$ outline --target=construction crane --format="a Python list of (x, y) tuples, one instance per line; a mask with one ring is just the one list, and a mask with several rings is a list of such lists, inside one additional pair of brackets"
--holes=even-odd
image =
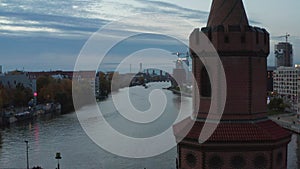
[(286, 33), (286, 35), (280, 36), (275, 37), (278, 38), (285, 38), (286, 39), (286, 43), (288, 43), (288, 39), (290, 36), (290, 34)]
[[(189, 52), (183, 53), (179, 52), (176, 52), (172, 53), (172, 55), (176, 55), (178, 58), (178, 60), (183, 61), (185, 61), (188, 67), (189, 65)], [(184, 57), (181, 57), (182, 56)]]
[(184, 55), (184, 56), (188, 57), (189, 55), (187, 51), (186, 53), (174, 52), (176, 53), (172, 53), (172, 55), (177, 55), (179, 57)]

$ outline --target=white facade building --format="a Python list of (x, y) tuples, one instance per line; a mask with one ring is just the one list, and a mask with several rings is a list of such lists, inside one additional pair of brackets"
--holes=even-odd
[(297, 112), (298, 116), (297, 116), (299, 120), (300, 118), (300, 77), (298, 77), (297, 84), (298, 88), (297, 97)]
[(36, 79), (31, 79), (27, 73), (21, 73), (19, 74), (5, 74), (2, 76), (0, 76), (0, 84), (1, 84), (6, 87), (11, 88), (16, 88), (17, 85), (20, 84), (24, 86), (25, 88), (29, 88), (34, 92), (36, 92)]
[(298, 97), (300, 92), (298, 91), (300, 90), (298, 81), (300, 76), (300, 67), (294, 66), (296, 67), (282, 67), (276, 68), (278, 69), (274, 71), (274, 83), (273, 81), (274, 88), (274, 92), (276, 92), (277, 93), (279, 97), (283, 98), (283, 100), (291, 106), (292, 107), (290, 107), (293, 112), (298, 112)]

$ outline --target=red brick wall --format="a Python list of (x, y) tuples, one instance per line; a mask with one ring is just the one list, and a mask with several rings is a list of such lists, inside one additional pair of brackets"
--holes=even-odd
[[(223, 90), (227, 90), (227, 97), (225, 109), (224, 114), (244, 114), (266, 112), (266, 59), (261, 57), (251, 57), (249, 61), (249, 57), (238, 57), (222, 57), (222, 61), (225, 72), (226, 79), (227, 83), (227, 89), (220, 89)], [(194, 74), (198, 85), (199, 90), (201, 89), (200, 80), (201, 82), (200, 71), (203, 65), (198, 58), (194, 60), (194, 64), (197, 64)], [(201, 97), (200, 102), (199, 112), (208, 112), (210, 107), (211, 102), (210, 98)], [(252, 77), (250, 77), (249, 70), (250, 72)]]
[[(180, 169), (191, 169), (189, 168), (201, 169), (203, 164), (202, 157), (202, 153), (200, 151), (196, 151), (195, 149), (184, 148), (180, 147), (180, 150), (179, 148), (181, 154), (180, 161)], [(196, 165), (193, 167), (189, 165), (186, 158), (188, 154), (193, 154), (196, 158)]]
[(262, 156), (266, 159), (265, 164), (266, 164), (265, 168), (267, 169), (271, 168), (271, 151), (250, 151), (242, 152), (238, 150), (235, 151), (237, 152), (210, 152), (206, 153), (205, 163), (205, 167), (208, 169), (210, 169), (211, 168), (209, 164), (211, 163), (210, 161), (212, 157), (216, 156), (220, 156), (223, 162), (222, 169), (234, 169), (232, 162), (233, 157), (238, 156), (242, 157), (245, 161), (244, 160), (245, 163), (243, 167), (241, 168), (246, 169), (253, 169), (257, 168), (254, 163), (256, 157), (261, 156)]
[[(243, 27), (241, 32), (212, 32), (212, 43), (220, 55), (222, 55), (225, 51), (226, 56), (220, 56), (225, 72), (227, 84), (227, 89), (221, 89), (223, 90), (227, 90), (227, 98), (225, 108), (223, 115), (243, 115), (261, 113), (266, 112), (266, 82), (266, 69), (267, 62), (266, 57), (269, 52), (269, 34), (262, 29), (256, 28), (252, 28), (247, 30)], [(194, 57), (193, 62), (193, 72), (198, 85), (199, 91), (201, 91), (201, 77), (200, 75), (203, 65), (197, 57)], [(191, 50), (192, 48), (195, 53), (200, 53), (203, 47), (201, 47), (201, 39), (196, 39), (200, 37), (197, 29), (191, 34), (190, 41)], [(200, 113), (204, 113), (209, 111), (211, 103), (210, 98), (200, 97), (199, 110)], [(242, 52), (248, 52), (248, 54), (243, 56), (238, 55)], [(229, 41), (226, 43), (223, 38), (228, 37)], [(245, 42), (242, 44), (242, 37), (245, 37)], [(199, 51), (195, 51), (195, 50), (199, 49)], [(194, 104), (195, 107), (198, 104)]]
[[(265, 33), (260, 29), (256, 29), (259, 30), (258, 37), (258, 43), (256, 43), (256, 30), (251, 31), (233, 32), (212, 32), (212, 42), (215, 48), (219, 51), (225, 51), (229, 52), (240, 51), (253, 51), (258, 52), (262, 51), (266, 53), (269, 53), (269, 35), (267, 32), (265, 36)], [(225, 43), (225, 37), (228, 37), (228, 43)], [(242, 43), (242, 37), (246, 38), (245, 39), (245, 43)], [(264, 39), (266, 35), (266, 44), (264, 40)]]
[(245, 114), (250, 112), (248, 112), (249, 102), (249, 86), (250, 88), (249, 79), (249, 62), (247, 57), (225, 57), (221, 59), (223, 60), (222, 61), (225, 72), (227, 85), (227, 98), (225, 107), (224, 114)]
[[(287, 164), (287, 160), (286, 158), (287, 154), (287, 150), (285, 146), (281, 147), (277, 149), (273, 150), (273, 159), (272, 166), (273, 164), (273, 169), (282, 169), (286, 168)], [(281, 153), (282, 155), (282, 156), (280, 155)]]
[(252, 113), (266, 112), (267, 108), (267, 102), (266, 104), (267, 96), (267, 86), (266, 88), (267, 80), (267, 69), (266, 65), (267, 60), (263, 58), (251, 58), (252, 60), (252, 102), (252, 108), (251, 106)]
[[(269, 149), (270, 150), (259, 150), (262, 148), (254, 147), (249, 150), (243, 150), (243, 148), (233, 148), (230, 150), (227, 146), (225, 151), (222, 152), (218, 151), (204, 151), (193, 147), (184, 146), (180, 145), (178, 148), (178, 153), (180, 156), (179, 160), (180, 164), (179, 169), (190, 169), (194, 168), (196, 169), (200, 169), (204, 168), (209, 169), (212, 167), (211, 164), (213, 160), (215, 166), (218, 162), (218, 161), (212, 159), (217, 156), (221, 161), (221, 169), (234, 169), (234, 158), (238, 157), (242, 157), (244, 160), (244, 164), (243, 169), (253, 169), (258, 168), (257, 163), (262, 165), (264, 168), (268, 169), (272, 168), (273, 169), (285, 169), (287, 164), (286, 157), (287, 150), (285, 145), (282, 146), (273, 150)], [(196, 158), (196, 162), (194, 166), (191, 166), (187, 160), (188, 154), (193, 154)], [(260, 157), (263, 157), (265, 161), (262, 162)], [(220, 151), (223, 148), (219, 148)]]

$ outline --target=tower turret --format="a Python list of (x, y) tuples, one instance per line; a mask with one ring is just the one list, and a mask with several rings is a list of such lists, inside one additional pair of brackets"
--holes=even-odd
[[(217, 51), (221, 59), (225, 71), (227, 82), (227, 97), (225, 109), (223, 115), (223, 120), (242, 119), (250, 119), (265, 118), (267, 109), (266, 101), (267, 97), (266, 87), (267, 57), (269, 54), (269, 34), (265, 29), (256, 27), (249, 26), (248, 21), (242, 0), (214, 0), (209, 17), (208, 26), (201, 29), (202, 32), (205, 33)], [(210, 107), (211, 97), (201, 97), (200, 100), (198, 117), (205, 118)], [(190, 48), (194, 50), (200, 49), (199, 36), (199, 29), (195, 29), (190, 36)], [(200, 75), (204, 66), (201, 62), (199, 58), (195, 56), (193, 62), (197, 68), (193, 72), (195, 76)], [(202, 91), (201, 80), (198, 83), (199, 91)], [(202, 51), (192, 51), (191, 53), (196, 56), (196, 53), (200, 53)]]
[[(201, 46), (200, 29), (195, 29), (190, 36), (190, 47), (193, 58), (193, 73), (197, 82), (200, 95), (200, 103), (193, 106), (199, 106), (193, 118), (188, 118), (174, 126), (174, 132), (178, 142), (179, 169), (196, 168), (210, 169), (219, 168), (233, 169), (237, 168), (250, 169), (256, 168), (273, 169), (280, 169), (287, 168), (287, 144), (289, 143), (291, 135), (287, 131), (268, 119), (266, 114), (267, 110), (267, 91), (266, 87), (267, 79), (267, 57), (269, 54), (269, 33), (264, 29), (250, 26), (247, 17), (242, 0), (213, 0), (208, 22), (206, 27), (202, 28), (201, 31), (206, 35), (213, 45), (218, 53), (225, 72), (227, 87), (219, 90), (227, 90), (227, 95), (226, 102), (222, 118), (215, 131), (205, 143), (198, 143), (199, 136), (204, 125), (212, 102), (211, 95), (211, 81), (207, 73), (211, 65), (205, 66), (197, 56), (202, 50)], [(186, 126), (191, 123), (195, 123), (186, 136), (182, 135), (186, 130)], [(208, 125), (215, 122), (209, 119)], [(220, 114), (220, 112), (213, 112), (213, 114)]]

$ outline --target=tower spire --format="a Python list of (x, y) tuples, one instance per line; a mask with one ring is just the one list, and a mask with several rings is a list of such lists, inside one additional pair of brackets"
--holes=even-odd
[(213, 0), (209, 17), (207, 25), (207, 27), (212, 27), (222, 25), (226, 26), (230, 25), (234, 25), (247, 26), (249, 25), (247, 16), (244, 7), (242, 0)]

